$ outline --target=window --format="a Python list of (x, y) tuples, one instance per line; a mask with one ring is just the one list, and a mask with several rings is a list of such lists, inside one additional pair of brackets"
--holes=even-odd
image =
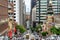
[(47, 2), (41, 2), (41, 4), (47, 4)]
[(36, 20), (39, 20), (38, 16), (37, 18), (36, 16)]
[(14, 6), (16, 5), (15, 3)]
[(45, 10), (41, 10), (41, 12), (48, 12)]
[(16, 15), (16, 13), (13, 14)]
[(38, 13), (35, 14), (38, 15), (39, 15), (39, 11)]
[(8, 13), (9, 15), (11, 14), (9, 13)]
[(10, 14), (13, 15), (13, 13)]
[(39, 8), (37, 8), (36, 11), (39, 11)]
[(16, 21), (15, 18), (14, 21)]
[(57, 4), (57, 2), (52, 2), (53, 4)]
[(53, 0), (51, 1), (55, 1), (57, 0)]
[(10, 10), (11, 10), (11, 8), (7, 8)]
[(16, 2), (15, 0), (14, 2)]
[(16, 16), (13, 17), (16, 18)]

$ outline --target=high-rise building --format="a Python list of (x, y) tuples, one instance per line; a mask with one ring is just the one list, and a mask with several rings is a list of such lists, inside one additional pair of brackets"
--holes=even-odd
[(13, 5), (12, 9), (14, 9), (12, 11), (14, 12), (10, 14), (13, 14), (9, 16), (13, 16), (14, 21), (18, 22), (16, 23), (20, 25), (21, 25), (25, 24), (23, 23), (24, 19), (22, 19), (26, 16), (24, 16), (26, 12), (25, 8), (26, 8), (24, 0), (9, 0), (9, 2)]
[(30, 17), (30, 26), (32, 26), (32, 11), (36, 4), (36, 0), (31, 0), (31, 6)]
[(58, 13), (60, 13), (60, 0), (57, 0), (58, 2), (57, 1), (58, 5), (57, 4), (58, 7)]
[(32, 26), (35, 27), (36, 26), (35, 22), (36, 24), (36, 5), (35, 5), (32, 10)]
[[(48, 6), (47, 8), (48, 5), (50, 0), (37, 0), (36, 5), (36, 21), (40, 21), (40, 23), (42, 23), (46, 21), (47, 11)], [(59, 12), (60, 8), (60, 3), (59, 5), (60, 2), (57, 0), (51, 0), (52, 2), (52, 8), (54, 13), (56, 14), (60, 13), (60, 10)]]
[[(9, 18), (13, 20), (16, 21), (14, 18), (15, 18), (16, 13), (15, 15), (14, 10), (15, 12), (14, 7), (13, 0), (8, 0), (8, 14)], [(12, 19), (12, 18), (13, 18), (13, 19)]]
[(0, 35), (1, 35), (5, 32), (8, 27), (8, 21), (7, 23), (8, 15), (8, 0), (0, 0)]
[(43, 25), (43, 29), (42, 27), (43, 31), (47, 32), (46, 31), (50, 34), (51, 34), (50, 31), (50, 27), (51, 29), (54, 25), (55, 26), (54, 14), (53, 10), (52, 6), (53, 8), (52, 3), (52, 1), (50, 0), (47, 7), (47, 12), (46, 21)]

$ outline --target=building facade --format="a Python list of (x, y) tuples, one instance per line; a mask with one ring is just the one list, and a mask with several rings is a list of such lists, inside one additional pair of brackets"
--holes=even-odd
[[(0, 0), (0, 34), (2, 35), (8, 27), (8, 21), (7, 23), (8, 15), (8, 0)], [(3, 31), (4, 31), (4, 32), (3, 33)]]
[(59, 28), (60, 26), (60, 14), (55, 14), (54, 17), (55, 22), (55, 26)]
[[(40, 21), (40, 23), (42, 23), (46, 21), (47, 11), (47, 7), (49, 3), (50, 0), (37, 0), (36, 5), (36, 21)], [(60, 13), (59, 9), (60, 11), (60, 3), (59, 5), (60, 2), (57, 0), (51, 0), (52, 2), (52, 7), (55, 14)]]
[(36, 5), (35, 5), (32, 10), (32, 26), (34, 27), (36, 24), (35, 25), (36, 21)]
[[(8, 14), (9, 18), (13, 20), (16, 21), (14, 18), (15, 18), (16, 13), (15, 15), (14, 10), (14, 4), (12, 0), (8, 0)], [(12, 18), (13, 18), (13, 19), (12, 19)]]
[(4, 1), (6, 0), (0, 0), (0, 20), (8, 18), (8, 0)]
[(25, 8), (26, 8), (24, 0), (9, 0), (9, 2), (11, 2), (13, 6), (13, 8), (12, 6), (13, 11), (12, 15), (9, 16), (13, 16), (14, 21), (18, 22), (16, 23), (20, 25), (21, 25), (25, 24), (23, 22), (25, 21), (23, 20), (25, 16), (24, 16), (26, 12)]

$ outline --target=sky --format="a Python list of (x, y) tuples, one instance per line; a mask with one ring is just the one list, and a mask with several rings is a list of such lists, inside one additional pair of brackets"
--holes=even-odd
[(24, 0), (25, 2), (26, 8), (26, 12), (30, 12), (31, 2), (31, 0)]

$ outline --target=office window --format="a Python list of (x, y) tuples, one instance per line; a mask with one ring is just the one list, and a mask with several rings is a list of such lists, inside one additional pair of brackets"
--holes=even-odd
[(57, 4), (57, 2), (52, 2), (52, 4)]
[(7, 8), (10, 10), (11, 10), (11, 8)]
[(15, 3), (14, 6), (16, 5)]
[(16, 15), (16, 13), (13, 14)]
[(16, 2), (15, 0), (14, 2)]
[(55, 1), (57, 0), (53, 0), (51, 1)]
[(14, 21), (16, 21), (15, 18)]
[(7, 14), (10, 15), (10, 13)]
[(38, 16), (37, 18), (36, 16), (36, 20), (39, 20)]
[(10, 13), (10, 15), (13, 15), (13, 13)]
[(16, 16), (13, 17), (16, 18)]
[(39, 4), (47, 4), (47, 2), (42, 2)]

